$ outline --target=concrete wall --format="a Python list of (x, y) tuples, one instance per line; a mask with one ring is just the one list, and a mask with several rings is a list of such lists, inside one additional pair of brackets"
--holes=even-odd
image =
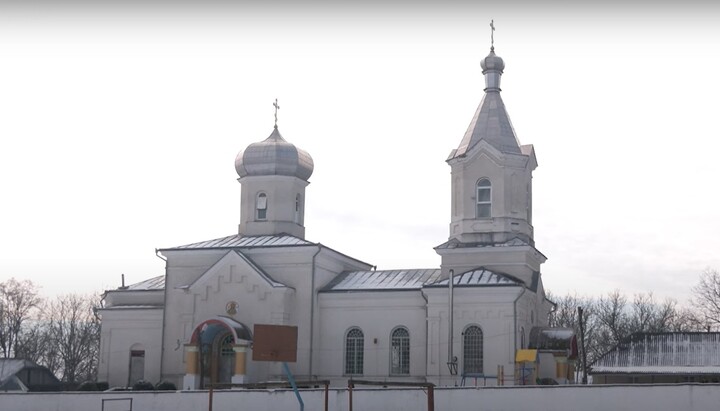
[[(444, 411), (465, 410), (471, 409), (481, 411), (513, 411), (529, 409), (536, 411), (641, 411), (674, 410), (696, 411), (715, 410), (720, 402), (720, 384), (688, 384), (680, 385), (585, 386), (470, 388), (440, 388), (435, 390), (435, 409)], [(105, 401), (104, 411), (129, 411), (129, 401), (120, 399), (133, 398), (132, 410), (177, 411), (199, 411), (208, 409), (208, 393), (204, 391), (188, 392), (136, 393), (131, 392), (93, 393), (0, 393), (0, 410), (27, 411), (43, 410), (66, 411), (94, 411), (103, 410), (103, 399), (116, 401)], [(252, 391), (220, 391), (213, 395), (213, 411), (237, 410), (258, 411), (292, 410), (299, 408), (293, 392), (289, 390), (256, 390)], [(416, 389), (356, 389), (353, 393), (353, 411), (399, 410), (418, 411), (427, 409), (427, 398), (423, 391)], [(324, 409), (324, 390), (303, 390), (302, 395), (307, 411)], [(346, 411), (348, 407), (348, 390), (330, 390), (328, 403), (330, 411)]]

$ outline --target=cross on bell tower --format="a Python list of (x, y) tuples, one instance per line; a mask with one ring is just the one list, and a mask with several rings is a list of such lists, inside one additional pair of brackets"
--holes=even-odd
[(278, 109), (279, 111), (280, 107), (278, 104), (278, 100), (276, 97), (274, 104), (273, 102), (274, 109), (275, 107), (274, 117), (275, 121), (274, 128), (278, 129), (277, 128), (278, 114)]

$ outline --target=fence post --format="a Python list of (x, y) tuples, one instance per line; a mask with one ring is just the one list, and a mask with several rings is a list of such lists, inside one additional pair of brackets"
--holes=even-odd
[(352, 394), (353, 390), (353, 384), (352, 380), (349, 380), (348, 383), (348, 392), (349, 404), (348, 411), (352, 411), (353, 409), (353, 398)]
[(434, 388), (433, 384), (428, 386), (428, 391), (427, 395), (428, 399), (428, 411), (434, 411)]
[(325, 383), (325, 390), (324, 394), (325, 398), (325, 402), (324, 411), (329, 411), (329, 404), (328, 406), (329, 398), (329, 383), (327, 380)]

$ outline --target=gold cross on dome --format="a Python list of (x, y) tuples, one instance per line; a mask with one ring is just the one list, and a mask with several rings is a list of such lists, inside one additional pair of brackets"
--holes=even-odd
[(278, 111), (280, 108), (279, 104), (278, 106), (278, 101), (276, 97), (274, 104), (273, 102), (273, 105), (275, 109), (275, 114), (274, 112), (275, 120), (275, 128), (277, 128), (277, 117)]

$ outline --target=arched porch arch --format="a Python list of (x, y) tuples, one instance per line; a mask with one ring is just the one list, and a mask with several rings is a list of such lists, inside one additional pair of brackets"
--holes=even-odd
[(186, 357), (186, 373), (183, 383), (185, 389), (206, 388), (209, 384), (222, 383), (244, 383), (246, 364), (246, 351), (253, 338), (250, 329), (244, 324), (232, 318), (223, 316), (215, 316), (196, 325), (191, 336), (189, 343), (185, 345)]

